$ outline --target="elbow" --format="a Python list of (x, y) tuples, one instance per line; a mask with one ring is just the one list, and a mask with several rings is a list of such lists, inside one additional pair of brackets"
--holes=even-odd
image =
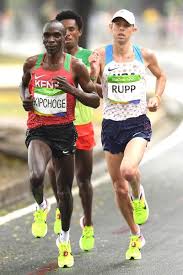
[(93, 104), (88, 107), (90, 107), (95, 109), (99, 107), (100, 105), (100, 101), (99, 103), (97, 102), (93, 103)]
[(96, 109), (100, 106), (100, 102), (99, 104), (96, 104), (92, 107), (95, 109)]
[(98, 96), (93, 107), (94, 108), (96, 109), (97, 108), (100, 106), (100, 98)]
[(95, 109), (99, 107), (100, 105), (100, 98), (98, 94), (96, 92), (95, 95), (94, 95), (92, 100), (90, 102), (89, 106)]
[(86, 105), (88, 106), (95, 109), (99, 107), (100, 105), (100, 99), (98, 99), (94, 101), (92, 103), (90, 102), (91, 103)]

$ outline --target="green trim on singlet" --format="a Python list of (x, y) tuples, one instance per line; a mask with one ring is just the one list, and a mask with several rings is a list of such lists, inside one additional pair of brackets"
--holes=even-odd
[(37, 87), (35, 87), (34, 91), (39, 94), (50, 96), (53, 96), (57, 95), (66, 93), (64, 91), (53, 88)]
[[(77, 125), (82, 125), (87, 124), (91, 122), (93, 117), (93, 108), (86, 106), (80, 102), (81, 101), (76, 100), (75, 115), (75, 119), (74, 124)], [(81, 60), (86, 66), (88, 70), (90, 69), (90, 65), (88, 59), (92, 52), (91, 50), (85, 49), (81, 47), (79, 47), (79, 49), (75, 55), (75, 57)]]
[(64, 68), (66, 71), (70, 72), (71, 57), (71, 55), (67, 53), (65, 55)]
[(40, 67), (43, 59), (44, 54), (42, 53), (38, 55), (37, 60), (35, 66), (36, 69)]
[(88, 60), (88, 59), (92, 52), (91, 50), (85, 49), (81, 47), (79, 47), (79, 49), (75, 55), (75, 57), (81, 60), (82, 60), (82, 62), (88, 67), (86, 68), (90, 68), (90, 64)]
[[(65, 56), (64, 65), (64, 69), (69, 72), (70, 72), (71, 56), (70, 54), (66, 53)], [(44, 56), (44, 54), (42, 53), (38, 55), (37, 60), (35, 66), (36, 69), (40, 67)]]

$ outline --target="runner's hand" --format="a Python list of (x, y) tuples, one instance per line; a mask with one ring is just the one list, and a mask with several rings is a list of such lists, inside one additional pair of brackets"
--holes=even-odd
[(28, 94), (30, 95), (27, 95), (22, 101), (23, 109), (24, 107), (25, 111), (32, 111), (34, 109), (33, 106), (34, 99), (33, 99), (32, 95)]
[(90, 64), (90, 76), (92, 77), (96, 76), (98, 70), (100, 66), (100, 59), (99, 54), (95, 51), (89, 56), (88, 60)]
[(155, 97), (151, 97), (148, 102), (147, 108), (148, 108), (150, 112), (156, 112), (159, 107), (160, 103), (160, 99), (159, 101), (158, 97), (154, 96)]
[(59, 89), (74, 95), (73, 89), (75, 87), (69, 83), (68, 82), (66, 78), (64, 77), (58, 77), (60, 76), (53, 78), (53, 82), (56, 89)]

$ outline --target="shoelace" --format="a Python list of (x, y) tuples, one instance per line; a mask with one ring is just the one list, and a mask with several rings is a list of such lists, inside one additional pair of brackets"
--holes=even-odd
[(68, 256), (69, 252), (70, 254), (70, 249), (68, 244), (66, 244), (62, 243), (60, 247), (60, 251), (63, 256)]
[(137, 244), (138, 240), (139, 242), (139, 237), (137, 236), (132, 237), (130, 239), (130, 243), (129, 247), (138, 247)]
[(89, 226), (85, 226), (83, 231), (83, 235), (87, 238), (89, 238), (93, 235), (93, 231), (91, 227)]
[(34, 214), (35, 221), (40, 222), (42, 222), (44, 219), (44, 213), (42, 209), (38, 209), (40, 210), (37, 210)]
[(137, 215), (140, 215), (141, 213), (142, 207), (141, 202), (139, 199), (138, 201), (134, 201), (133, 203), (134, 209)]

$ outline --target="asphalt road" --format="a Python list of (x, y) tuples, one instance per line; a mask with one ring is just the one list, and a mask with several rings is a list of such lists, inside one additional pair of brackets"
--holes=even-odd
[[(48, 224), (49, 228), (47, 236), (43, 239), (34, 239), (31, 234), (32, 213), (21, 218), (8, 222), (0, 227), (1, 240), (0, 241), (1, 255), (0, 274), (15, 274), (19, 275), (23, 274), (30, 275), (35, 274), (39, 275), (50, 274), (77, 274), (82, 275), (97, 274), (126, 274), (140, 274), (149, 275), (153, 274), (174, 275), (183, 274), (183, 261), (182, 263), (183, 251), (182, 246), (183, 242), (182, 219), (183, 189), (182, 179), (183, 173), (180, 164), (182, 160), (183, 144), (180, 137), (183, 131), (182, 126), (179, 131), (171, 136), (168, 140), (154, 147), (147, 154), (144, 162), (141, 167), (142, 179), (150, 209), (150, 217), (148, 222), (142, 226), (142, 231), (146, 239), (146, 245), (142, 251), (142, 259), (137, 261), (129, 261), (125, 260), (125, 252), (128, 246), (129, 231), (124, 221), (115, 206), (112, 187), (109, 179), (99, 186), (95, 188), (94, 195), (93, 218), (95, 226), (96, 248), (91, 252), (85, 253), (80, 251), (78, 242), (80, 237), (81, 231), (79, 224), (79, 218), (82, 214), (79, 199), (77, 195), (74, 198), (74, 209), (71, 230), (71, 240), (75, 263), (74, 267), (70, 269), (59, 269), (57, 266), (57, 249), (55, 243), (56, 237), (53, 232), (53, 225), (55, 205), (53, 205), (48, 220)], [(104, 167), (102, 173), (106, 173)]]

